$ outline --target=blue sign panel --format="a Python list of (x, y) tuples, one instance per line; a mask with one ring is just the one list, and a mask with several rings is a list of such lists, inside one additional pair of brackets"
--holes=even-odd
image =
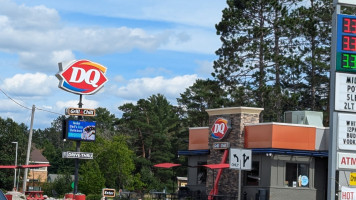
[(95, 140), (96, 132), (96, 122), (90, 121), (81, 121), (69, 120), (68, 119), (66, 129), (67, 127), (66, 134), (66, 139), (71, 140), (91, 141), (93, 141)]
[(336, 71), (338, 71), (351, 72), (356, 73), (356, 16), (340, 15), (338, 15), (337, 30), (337, 56)]

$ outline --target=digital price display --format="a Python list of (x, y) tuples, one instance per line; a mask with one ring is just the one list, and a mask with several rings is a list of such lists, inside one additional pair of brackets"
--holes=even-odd
[(336, 71), (352, 72), (356, 72), (356, 16), (340, 15), (338, 15), (337, 39), (337, 56)]

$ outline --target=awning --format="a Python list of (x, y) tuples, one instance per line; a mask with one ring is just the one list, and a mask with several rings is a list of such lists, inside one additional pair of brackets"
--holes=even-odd
[(212, 164), (202, 165), (205, 167), (212, 169), (217, 169), (228, 168), (231, 166), (227, 163), (222, 163), (220, 164)]
[(0, 169), (13, 169), (17, 168), (17, 166), (13, 165), (2, 165), (1, 164)]
[(48, 167), (51, 165), (49, 164), (35, 164), (31, 165), (18, 165), (20, 166), (12, 165), (0, 165), (0, 169), (8, 169), (23, 168), (37, 168)]
[(31, 165), (21, 165), (17, 167), (19, 168), (37, 168), (48, 167), (51, 165), (49, 164), (35, 164)]
[(178, 166), (181, 166), (181, 164), (169, 163), (160, 163), (155, 165), (154, 166), (154, 167), (165, 168), (170, 168)]

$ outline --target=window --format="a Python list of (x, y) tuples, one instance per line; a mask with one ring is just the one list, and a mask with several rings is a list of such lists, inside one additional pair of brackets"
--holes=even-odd
[(286, 163), (286, 167), (285, 186), (292, 187), (309, 187), (309, 166), (308, 164), (296, 163)]
[(208, 163), (204, 162), (198, 162), (198, 166), (199, 166), (197, 169), (197, 184), (206, 184), (207, 170), (206, 168), (201, 165), (205, 165)]
[(246, 171), (245, 174), (245, 184), (251, 186), (258, 186), (259, 184), (260, 179), (259, 174), (259, 162), (257, 161), (253, 161), (252, 163), (252, 167), (251, 171)]

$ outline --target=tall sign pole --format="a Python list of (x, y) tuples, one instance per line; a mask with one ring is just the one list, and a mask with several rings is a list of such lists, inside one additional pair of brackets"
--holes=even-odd
[[(60, 80), (59, 84), (59, 88), (72, 93), (80, 95), (79, 97), (78, 110), (73, 112), (79, 112), (78, 121), (81, 121), (83, 120), (82, 114), (86, 114), (80, 112), (84, 111), (90, 111), (90, 109), (82, 109), (83, 104), (82, 101), (82, 95), (89, 95), (94, 94), (101, 89), (108, 80), (105, 75), (106, 71), (106, 67), (94, 62), (87, 60), (76, 60), (66, 63), (59, 63), (59, 71), (55, 76)], [(74, 184), (73, 193), (75, 196), (78, 192), (79, 168), (79, 158), (75, 158), (75, 165)], [(76, 122), (76, 124), (71, 124), (69, 129), (74, 129), (74, 135), (76, 135), (77, 131), (84, 131), (90, 133), (92, 132), (91, 127), (82, 127), (79, 122)], [(76, 140), (76, 153), (80, 153), (80, 145), (81, 140), (85, 141), (87, 138), (83, 137), (83, 135), (79, 135), (79, 137), (75, 137), (74, 138), (72, 134), (71, 137), (68, 137)], [(88, 136), (91, 137), (92, 133)]]
[[(79, 171), (80, 162), (79, 164), (79, 158), (76, 158), (75, 161), (75, 170), (74, 183), (74, 187), (73, 194), (77, 194), (78, 192), (78, 187)], [(80, 146), (81, 144), (79, 139), (77, 142), (76, 140), (76, 152), (80, 152)], [(83, 103), (82, 102), (82, 95), (80, 95), (78, 106), (80, 108), (82, 108)], [(82, 116), (78, 116), (78, 120), (82, 120)]]
[[(340, 125), (345, 126), (345, 122), (340, 122), (340, 116), (345, 115), (341, 112), (356, 112), (356, 100), (351, 96), (356, 95), (356, 90), (353, 90), (354, 83), (352, 73), (355, 77), (356, 69), (356, 16), (354, 21), (352, 16), (348, 18), (340, 14), (341, 6), (356, 6), (356, 0), (334, 0), (333, 4), (334, 6), (334, 11), (332, 21), (332, 36), (331, 57), (330, 80), (330, 109), (329, 117), (330, 134), (328, 164), (328, 185), (327, 200), (333, 200), (338, 199), (336, 195), (339, 189), (338, 179), (336, 171), (339, 170), (338, 155), (340, 154), (339, 150), (342, 149), (349, 151), (354, 150), (347, 146), (348, 138), (346, 137), (347, 133), (340, 133)], [(343, 140), (345, 144), (341, 144)]]

